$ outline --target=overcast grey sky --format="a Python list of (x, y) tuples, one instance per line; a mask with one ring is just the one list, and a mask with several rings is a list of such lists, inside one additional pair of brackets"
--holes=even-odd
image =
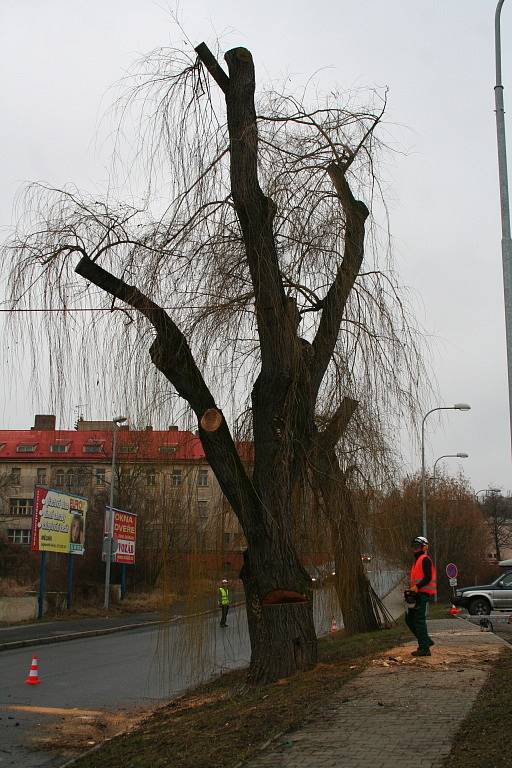
[[(493, 93), (494, 78), (493, 27), (495, 2), (486, 0), (260, 0), (256, 4), (238, 0), (183, 0), (178, 12), (181, 23), (194, 44), (219, 40), (224, 50), (239, 44), (252, 49), (260, 84), (288, 76), (299, 83), (322, 67), (317, 79), (325, 86), (352, 88), (389, 85), (388, 135), (399, 152), (384, 170), (395, 252), (401, 282), (414, 292), (420, 323), (429, 331), (441, 405), (465, 400), (473, 406), (470, 413), (451, 412), (441, 423), (433, 418), (429, 424), (429, 457), (466, 450), (470, 455), (463, 468), (476, 489), (491, 485), (512, 488), (506, 377), (497, 169)], [(180, 44), (182, 38), (169, 18), (176, 6), (149, 0), (4, 0), (0, 5), (0, 76), (2, 80), (0, 223), (10, 225), (14, 195), (25, 181), (40, 180), (101, 190), (108, 176), (109, 148), (97, 139), (101, 117), (110, 101), (108, 90), (140, 55), (158, 46)], [(35, 405), (19, 387), (7, 387), (0, 413), (3, 428), (30, 426)], [(508, 0), (503, 11), (505, 105), (512, 111), (512, 2)], [(410, 450), (405, 458), (417, 466), (420, 458)], [(506, 121), (510, 148), (512, 124)], [(5, 380), (12, 380), (12, 370), (4, 370)]]

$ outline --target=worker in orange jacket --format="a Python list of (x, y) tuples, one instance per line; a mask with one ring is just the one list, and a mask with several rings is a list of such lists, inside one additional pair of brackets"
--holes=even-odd
[(437, 587), (435, 566), (431, 558), (428, 554), (428, 540), (422, 536), (418, 536), (411, 543), (414, 556), (414, 561), (411, 567), (409, 593), (414, 593), (415, 604), (408, 608), (405, 619), (408, 627), (418, 640), (418, 649), (412, 652), (412, 656), (431, 656), (430, 648), (435, 644), (428, 634), (426, 619), (427, 606), (431, 599), (436, 595)]

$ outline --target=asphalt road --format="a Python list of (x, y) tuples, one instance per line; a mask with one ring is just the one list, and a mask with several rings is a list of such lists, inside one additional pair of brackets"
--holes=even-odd
[[(59, 765), (65, 760), (54, 753), (33, 752), (28, 746), (33, 734), (39, 735), (53, 716), (44, 713), (44, 708), (56, 707), (68, 710), (75, 708), (86, 710), (137, 709), (174, 696), (191, 686), (231, 668), (247, 664), (249, 659), (249, 645), (244, 609), (235, 609), (230, 616), (230, 626), (225, 630), (219, 629), (216, 615), (163, 627), (154, 627), (41, 647), (4, 651), (0, 658), (0, 766), (31, 768)], [(41, 685), (28, 687), (24, 681), (29, 669), (32, 653), (38, 656)], [(19, 711), (20, 706), (43, 708), (37, 712)]]
[[(67, 750), (42, 751), (31, 748), (32, 739), (45, 734), (57, 719), (79, 717), (80, 713), (73, 710), (103, 710), (119, 712), (148, 708), (156, 703), (173, 697), (186, 689), (236, 667), (249, 665), (250, 649), (244, 606), (230, 610), (228, 628), (224, 630), (218, 626), (219, 617), (215, 614), (190, 617), (181, 622), (147, 627), (109, 635), (74, 640), (70, 642), (3, 651), (0, 655), (0, 768), (48, 768), (62, 765), (66, 760)], [(334, 611), (332, 594), (319, 590), (315, 595), (315, 622), (319, 635), (328, 631)], [(27, 686), (24, 681), (29, 671), (32, 654), (38, 655), (41, 686)], [(48, 712), (48, 708), (60, 708), (58, 715)], [(386, 583), (378, 585), (382, 594), (387, 587)]]

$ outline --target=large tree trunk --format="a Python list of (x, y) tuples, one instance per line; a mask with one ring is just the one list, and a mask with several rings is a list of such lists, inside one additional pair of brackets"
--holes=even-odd
[[(311, 667), (317, 660), (317, 641), (313, 618), (311, 579), (298, 562), (292, 552), (276, 551), (276, 541), (270, 547), (249, 546), (245, 553), (241, 576), (245, 588), (247, 617), (251, 643), (251, 656), (249, 679), (253, 683), (268, 682)], [(283, 571), (281, 579), (279, 571)]]
[[(330, 513), (334, 518), (331, 523), (335, 564), (335, 587), (339, 602), (345, 630), (350, 634), (375, 630), (382, 627), (376, 597), (365, 571), (362, 560), (360, 533), (350, 497), (346, 491), (340, 500), (338, 491), (337, 507), (331, 508)], [(331, 503), (336, 505), (336, 499), (331, 497)]]
[(335, 562), (335, 586), (343, 619), (345, 630), (350, 634), (378, 629), (382, 624), (377, 597), (367, 577), (362, 560), (361, 533), (349, 489), (336, 452), (336, 446), (357, 407), (357, 402), (349, 398), (345, 398), (333, 416), (325, 430), (317, 435), (312, 453), (313, 461), (313, 480), (322, 495), (322, 509), (330, 528)]

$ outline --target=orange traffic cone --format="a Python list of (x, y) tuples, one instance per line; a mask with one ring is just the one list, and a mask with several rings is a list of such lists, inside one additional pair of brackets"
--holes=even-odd
[(333, 633), (337, 632), (337, 623), (335, 617), (333, 617), (331, 623), (331, 625), (330, 632)]
[(457, 616), (459, 611), (457, 607), (453, 605), (452, 605), (449, 611), (449, 614), (452, 616)]
[(30, 670), (29, 674), (25, 680), (25, 684), (33, 685), (40, 684), (39, 674), (38, 673), (38, 660), (36, 656), (33, 656)]

